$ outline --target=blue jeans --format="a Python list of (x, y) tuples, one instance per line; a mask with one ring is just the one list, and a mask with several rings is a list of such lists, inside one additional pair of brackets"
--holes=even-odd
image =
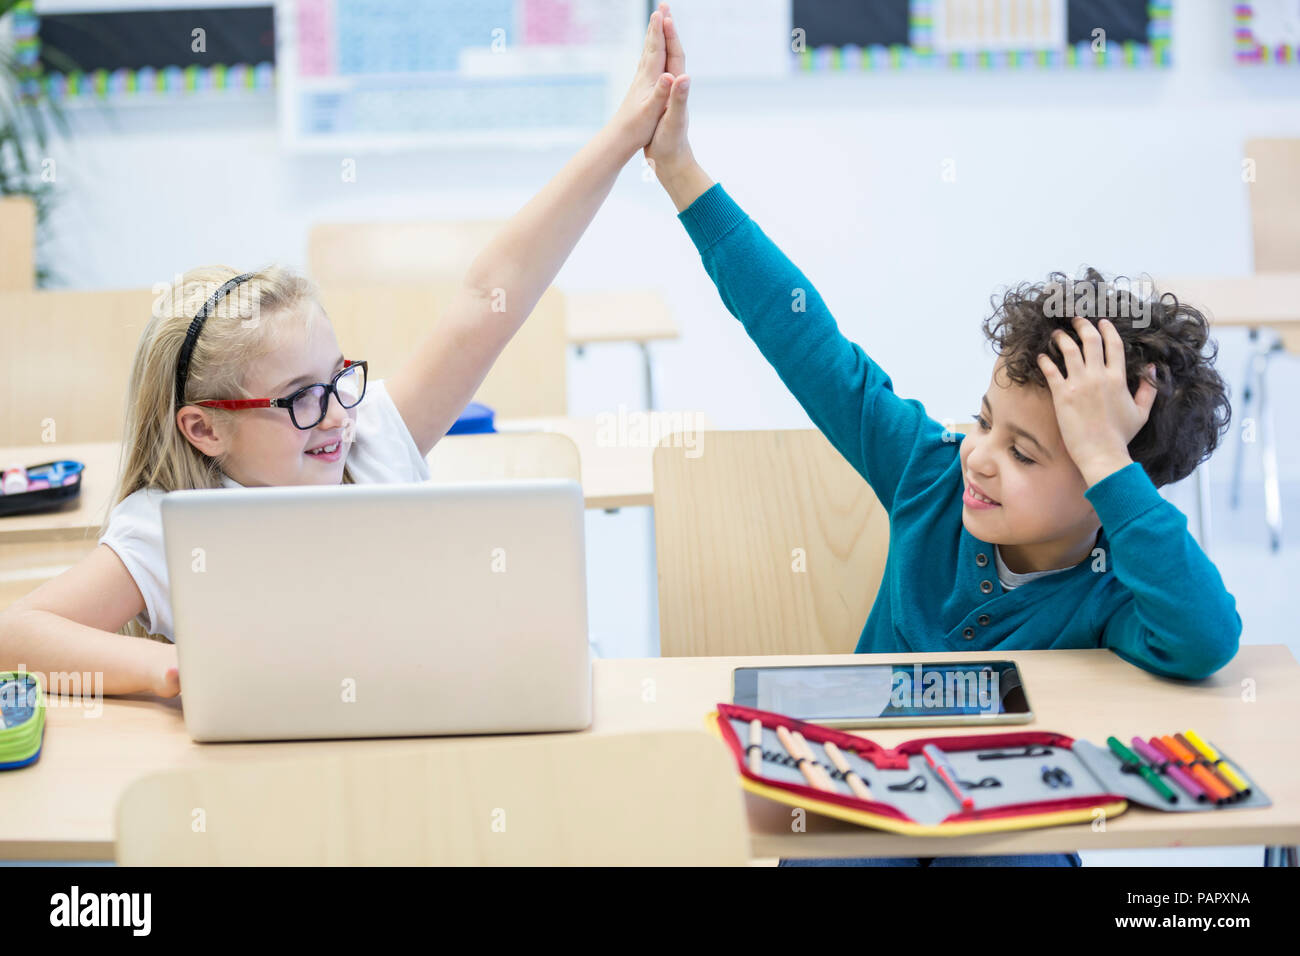
[(1055, 867), (1081, 867), (1081, 859), (1077, 853), (1064, 854), (1009, 855), (923, 858), (891, 857), (887, 858), (836, 858), (780, 859), (778, 866), (873, 866), (896, 867), (991, 867), (1014, 866)]

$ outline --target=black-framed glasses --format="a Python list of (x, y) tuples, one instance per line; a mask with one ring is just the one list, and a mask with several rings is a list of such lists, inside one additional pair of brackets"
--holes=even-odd
[(332, 393), (344, 409), (355, 407), (364, 397), (367, 380), (367, 361), (345, 360), (343, 368), (333, 376), (329, 383), (316, 383), (302, 387), (286, 398), (225, 400), (206, 400), (193, 403), (199, 406), (232, 410), (272, 407), (288, 408), (294, 426), (304, 431), (313, 428), (321, 422), (327, 413), (329, 399)]

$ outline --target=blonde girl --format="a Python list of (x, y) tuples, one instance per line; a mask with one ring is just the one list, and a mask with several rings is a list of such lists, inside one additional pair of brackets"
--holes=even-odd
[[(22, 666), (36, 673), (101, 672), (104, 694), (143, 692), (173, 697), (180, 687), (162, 547), (159, 499), (170, 490), (193, 488), (427, 480), (425, 457), (454, 422), (569, 255), (629, 159), (649, 143), (666, 103), (677, 64), (664, 32), (665, 6), (652, 13), (634, 82), (614, 116), (500, 232), (472, 263), (454, 299), (407, 361), (385, 381), (367, 381), (369, 368), (339, 343), (309, 281), (277, 267), (244, 274), (225, 266), (192, 270), (160, 301), (142, 336), (131, 372), (119, 486), (100, 543), (85, 559), (0, 612), (0, 668)], [(157, 634), (167, 640), (148, 642), (118, 632)]]

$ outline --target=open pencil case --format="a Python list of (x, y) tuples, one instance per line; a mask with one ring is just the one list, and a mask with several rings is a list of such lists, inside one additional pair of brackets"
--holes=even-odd
[(65, 507), (80, 496), (82, 484), (81, 480), (84, 464), (78, 461), (62, 460), (30, 466), (25, 469), (30, 488), (19, 492), (0, 493), (0, 517), (59, 509)]
[[(1100, 812), (1109, 818), (1125, 811), (1130, 802), (1163, 811), (1186, 812), (1269, 806), (1270, 800), (1227, 753), (1217, 753), (1248, 783), (1247, 795), (1219, 804), (1194, 800), (1190, 793), (1174, 787), (1170, 774), (1181, 768), (1152, 768), (1177, 794), (1172, 803), (1106, 747), (1049, 731), (1023, 731), (912, 739), (888, 750), (867, 738), (768, 712), (721, 702), (706, 719), (707, 726), (725, 742), (737, 763), (744, 789), (768, 799), (860, 825), (911, 835), (951, 836), (1092, 821)], [(833, 790), (814, 789), (778, 737), (777, 726), (800, 734)], [(966, 809), (922, 753), (926, 744), (937, 746), (954, 772), (962, 792), (974, 804)], [(870, 801), (855, 794), (847, 775), (838, 769), (824, 745), (829, 741), (870, 793)], [(761, 769), (757, 775), (749, 767), (750, 732), (753, 719), (761, 721)]]

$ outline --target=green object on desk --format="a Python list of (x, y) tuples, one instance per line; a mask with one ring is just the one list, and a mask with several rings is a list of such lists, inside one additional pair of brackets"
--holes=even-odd
[(34, 675), (18, 671), (2, 671), (0, 675), (0, 770), (15, 769), (31, 764), (38, 758), (42, 742), (45, 717), (45, 704), (40, 682)]
[(1115, 737), (1111, 736), (1107, 738), (1108, 746), (1124, 764), (1131, 765), (1168, 803), (1175, 803), (1178, 799), (1177, 794), (1136, 754)]

